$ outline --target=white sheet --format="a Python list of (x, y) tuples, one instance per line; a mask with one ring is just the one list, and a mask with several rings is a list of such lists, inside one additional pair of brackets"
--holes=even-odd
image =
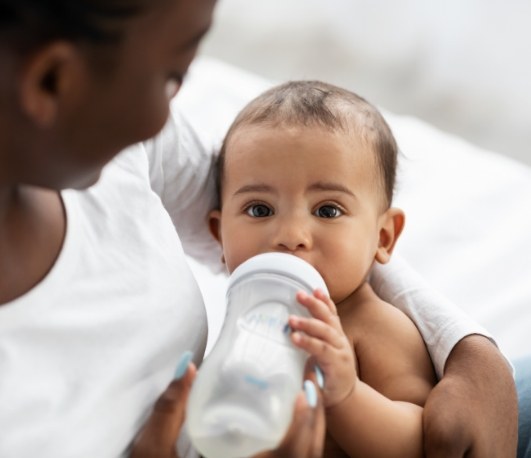
[[(394, 132), (402, 151), (395, 204), (405, 210), (407, 218), (406, 228), (398, 246), (399, 253), (436, 288), (446, 295), (492, 332), (506, 355), (512, 358), (531, 353), (531, 168), (502, 156), (476, 147), (454, 136), (444, 133), (417, 119), (384, 112)], [(177, 99), (202, 137), (215, 147), (219, 145), (225, 131), (239, 109), (251, 98), (269, 85), (268, 81), (215, 60), (200, 57), (192, 66), (186, 82)], [(210, 330), (208, 352), (217, 337), (224, 314), (224, 279), (193, 263), (207, 306)]]
[(474, 0), (447, 0), (443, 2), (420, 0), (397, 1), (393, 0), (272, 0), (257, 2), (246, 0), (222, 0), (217, 3), (213, 27), (200, 47), (203, 54), (221, 59), (271, 79), (304, 78), (322, 79), (360, 92), (369, 100), (396, 112), (416, 116), (479, 145), (516, 158), (531, 166), (529, 121), (531, 117), (531, 59), (523, 57), (529, 55), (531, 2), (519, 0), (492, 1)]

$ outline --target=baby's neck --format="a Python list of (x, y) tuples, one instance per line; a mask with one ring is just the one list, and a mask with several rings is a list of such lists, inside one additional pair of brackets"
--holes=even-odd
[(348, 296), (340, 302), (336, 304), (337, 309), (340, 316), (344, 312), (348, 310), (352, 310), (353, 307), (358, 307), (365, 303), (370, 302), (375, 300), (379, 300), (379, 298), (374, 291), (368, 281), (364, 281), (361, 285)]

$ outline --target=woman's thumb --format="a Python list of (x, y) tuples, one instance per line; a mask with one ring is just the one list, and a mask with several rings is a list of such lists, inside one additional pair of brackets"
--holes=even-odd
[(178, 438), (185, 419), (185, 412), (186, 402), (194, 379), (197, 371), (193, 363), (187, 362), (184, 373), (180, 379), (172, 381), (165, 391), (160, 396), (155, 403), (151, 414), (134, 442), (131, 457), (134, 458), (176, 458), (175, 444)]

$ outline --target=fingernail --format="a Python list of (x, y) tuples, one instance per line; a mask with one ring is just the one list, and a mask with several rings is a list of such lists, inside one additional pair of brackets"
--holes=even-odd
[(310, 407), (315, 408), (317, 405), (317, 392), (315, 386), (312, 381), (308, 380), (307, 379), (304, 383), (304, 389), (307, 401)]
[(323, 389), (324, 387), (324, 375), (322, 371), (318, 365), (315, 365), (314, 368), (315, 373), (316, 377), (317, 383), (320, 389)]
[(193, 355), (191, 351), (187, 351), (183, 353), (178, 362), (174, 377), (175, 380), (178, 380), (182, 378), (186, 372), (189, 364), (192, 359)]

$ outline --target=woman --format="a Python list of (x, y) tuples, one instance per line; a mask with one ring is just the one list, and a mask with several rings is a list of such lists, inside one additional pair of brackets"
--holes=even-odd
[[(203, 36), (211, 25), (213, 0), (0, 0), (0, 270), (0, 456), (115, 457), (131, 452), (137, 456), (175, 456), (174, 443), (180, 432), (186, 397), (195, 368), (187, 365), (184, 377), (170, 384), (181, 353), (192, 350), (196, 364), (202, 359), (206, 338), (206, 322), (200, 294), (187, 266), (175, 225), (189, 252), (205, 252), (201, 230), (203, 213), (211, 205), (210, 157), (178, 114), (173, 114), (161, 134), (144, 144), (136, 143), (156, 135), (167, 120), (169, 99), (175, 94)], [(477, 456), (510, 456), (515, 448), (516, 401), (510, 374), (501, 355), (487, 339), (465, 332), (445, 363), (444, 376), (426, 405), (425, 427), (427, 456), (461, 456), (467, 449)], [(319, 456), (322, 445), (323, 409), (310, 393), (310, 404), (300, 397), (291, 430), (279, 448), (262, 456)], [(179, 445), (179, 457), (195, 455), (183, 435)], [(459, 396), (468, 396), (470, 408), (465, 410)], [(123, 148), (135, 144), (105, 167)], [(393, 278), (394, 272), (383, 273), (382, 278)]]

